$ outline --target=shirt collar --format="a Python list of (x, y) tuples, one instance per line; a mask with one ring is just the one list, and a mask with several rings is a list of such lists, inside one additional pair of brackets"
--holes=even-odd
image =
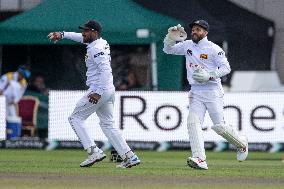
[(200, 46), (201, 46), (207, 43), (208, 41), (207, 36), (204, 37), (204, 38), (200, 40), (197, 44), (195, 42), (196, 47), (197, 45)]

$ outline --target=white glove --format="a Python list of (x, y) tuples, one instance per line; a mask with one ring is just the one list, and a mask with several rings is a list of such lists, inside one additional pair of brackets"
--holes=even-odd
[(165, 38), (164, 41), (165, 44), (171, 46), (175, 44), (177, 42), (183, 41), (187, 38), (187, 34), (184, 29), (179, 23), (177, 26), (170, 27), (168, 30), (168, 33)]
[(214, 71), (209, 73), (206, 70), (202, 69), (198, 69), (194, 71), (193, 74), (192, 78), (196, 81), (202, 84), (206, 83), (210, 80), (213, 80), (219, 78), (217, 75)]
[(164, 39), (164, 44), (168, 45), (169, 46), (173, 46), (176, 42), (172, 39), (169, 37), (169, 32)]

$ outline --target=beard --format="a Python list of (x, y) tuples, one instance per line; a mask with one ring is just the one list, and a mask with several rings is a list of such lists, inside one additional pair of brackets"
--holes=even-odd
[[(196, 43), (197, 43), (205, 37), (203, 36), (201, 36), (195, 35), (191, 37), (193, 42)], [(194, 38), (194, 36), (195, 36), (195, 37)]]
[(84, 37), (83, 40), (84, 43), (89, 43), (90, 40), (88, 38)]

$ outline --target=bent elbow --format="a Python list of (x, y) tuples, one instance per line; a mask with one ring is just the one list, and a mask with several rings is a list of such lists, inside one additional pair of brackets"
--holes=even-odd
[(167, 51), (166, 47), (164, 47), (163, 50), (164, 53), (169, 54), (168, 49)]

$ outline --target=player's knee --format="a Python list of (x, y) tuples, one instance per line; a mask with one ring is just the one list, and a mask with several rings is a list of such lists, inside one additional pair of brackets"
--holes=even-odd
[(72, 115), (71, 114), (68, 118), (69, 123), (71, 124), (73, 119)]
[(75, 119), (80, 119), (78, 117), (73, 114), (71, 114), (68, 118), (69, 123), (72, 125), (73, 125), (73, 123), (77, 120)]
[(114, 124), (114, 121), (110, 120), (103, 120), (105, 121), (100, 121), (100, 123), (99, 123), (102, 128), (112, 128)]
[(70, 122), (76, 120), (84, 121), (85, 119), (85, 117), (81, 115), (80, 115), (77, 113), (73, 112), (68, 118), (69, 123)]

